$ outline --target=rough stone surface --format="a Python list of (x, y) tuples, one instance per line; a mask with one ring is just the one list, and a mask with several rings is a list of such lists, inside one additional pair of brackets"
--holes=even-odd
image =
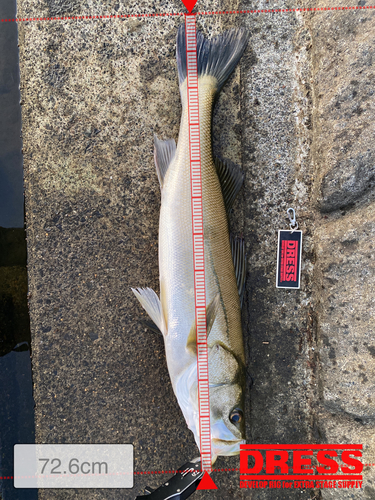
[(316, 249), (319, 265), (316, 271), (317, 281), (321, 286), (319, 323), (320, 337), (319, 341), (321, 368), (321, 389), (325, 407), (337, 412), (342, 412), (365, 424), (375, 424), (374, 375), (375, 342), (374, 338), (375, 306), (375, 268), (374, 264), (375, 252), (374, 242), (375, 234), (375, 208), (371, 206), (346, 216), (337, 221), (332, 221), (322, 226), (317, 232), (317, 241)]
[[(363, 463), (372, 465), (375, 461), (375, 443), (374, 436), (375, 418), (374, 395), (374, 362), (375, 354), (374, 331), (374, 289), (375, 285), (374, 250), (375, 218), (374, 205), (370, 206), (347, 215), (339, 220), (334, 220), (322, 226), (317, 233), (317, 268), (316, 285), (320, 288), (318, 308), (319, 312), (319, 342), (320, 370), (319, 389), (320, 395), (317, 412), (320, 432), (325, 442), (356, 442), (364, 444)], [(363, 474), (365, 479), (364, 492), (350, 493), (323, 491), (323, 498), (374, 498), (374, 467), (365, 467)]]
[[(308, 14), (304, 17), (313, 37), (312, 60), (313, 86), (313, 140), (311, 153), (315, 176), (313, 194), (322, 215), (316, 214), (314, 239), (316, 254), (316, 265), (314, 279), (314, 298), (317, 321), (319, 394), (314, 406), (315, 410), (317, 437), (323, 442), (360, 443), (364, 445), (363, 464), (373, 464), (375, 455), (374, 430), (375, 417), (373, 373), (375, 364), (371, 351), (374, 335), (374, 309), (373, 296), (375, 283), (373, 242), (374, 236), (374, 137), (373, 42), (375, 33), (374, 16), (365, 10), (355, 12)], [(365, 467), (363, 473), (364, 481), (363, 490), (344, 491), (322, 489), (322, 498), (375, 498), (373, 467)], [(324, 2), (318, 2), (317, 7), (326, 6)]]
[[(315, 13), (308, 16), (314, 42), (313, 58), (314, 74), (314, 132), (319, 139), (314, 143), (314, 161), (317, 175), (321, 181), (316, 184), (318, 200), (322, 211), (327, 212), (351, 205), (364, 198), (374, 197), (375, 178), (374, 121), (374, 87), (375, 77), (373, 63), (375, 42), (374, 17), (371, 11), (362, 10), (355, 12), (347, 12)], [(317, 7), (326, 6), (326, 2), (316, 2)]]
[[(180, 108), (175, 59), (175, 34), (181, 18), (24, 23), (20, 25), (20, 47), (30, 300), (37, 432), (38, 442), (132, 442), (135, 447), (135, 471), (174, 469), (198, 453), (173, 395), (166, 367), (162, 339), (145, 330), (140, 321), (144, 314), (129, 290), (131, 286), (151, 286), (158, 291), (157, 238), (160, 195), (153, 163), (153, 132), (163, 138), (178, 137)], [(256, 443), (357, 442), (365, 444), (364, 463), (374, 463), (373, 357), (371, 304), (374, 287), (372, 233), (375, 224), (373, 206), (373, 149), (374, 105), (372, 89), (373, 12), (358, 11), (198, 17), (198, 25), (208, 37), (232, 26), (245, 25), (252, 35), (241, 64), (222, 91), (214, 115), (214, 153), (241, 164), (246, 179), (232, 214), (232, 231), (245, 234), (248, 256), (248, 274), (243, 318), (248, 370), (246, 412), (248, 441)], [(219, 491), (195, 493), (195, 498), (307, 499), (312, 498), (374, 498), (372, 469), (367, 466), (363, 490), (346, 492), (339, 490), (239, 490), (238, 472), (212, 473)], [(181, 2), (78, 2), (62, 0), (19, 0), (19, 15), (104, 14), (115, 12), (181, 11)], [(292, 205), (304, 235), (301, 290), (275, 290), (277, 229), (287, 229), (286, 209)], [(40, 499), (118, 499), (119, 490), (52, 490), (39, 492)], [(120, 496), (131, 500), (147, 485), (158, 486), (161, 477), (135, 477), (135, 489)], [(238, 8), (291, 8), (289, 1), (263, 2), (243, 2)], [(234, 10), (238, 4), (198, 2), (198, 10)], [(218, 459), (217, 467), (238, 468), (238, 458)]]

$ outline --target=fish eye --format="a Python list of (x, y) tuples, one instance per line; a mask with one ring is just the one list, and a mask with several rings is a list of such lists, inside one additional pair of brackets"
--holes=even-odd
[(243, 411), (237, 408), (233, 410), (232, 410), (229, 416), (229, 419), (231, 423), (236, 424), (241, 422), (243, 418)]

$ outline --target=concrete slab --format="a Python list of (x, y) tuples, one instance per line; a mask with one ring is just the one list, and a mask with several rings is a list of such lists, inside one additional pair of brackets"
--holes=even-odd
[[(153, 163), (153, 132), (164, 138), (178, 136), (180, 108), (175, 59), (175, 34), (181, 18), (141, 19), (21, 23), (20, 28), (21, 76), (30, 299), (37, 434), (38, 442), (134, 443), (136, 471), (168, 471), (197, 455), (196, 447), (172, 393), (164, 357), (162, 339), (145, 330), (140, 321), (144, 315), (130, 291), (130, 286), (151, 286), (158, 291), (157, 238), (160, 195)], [(340, 251), (349, 252), (345, 211), (336, 205), (337, 184), (324, 184), (328, 172), (338, 172), (330, 158), (338, 137), (329, 136), (331, 116), (319, 93), (328, 94), (329, 81), (319, 60), (335, 53), (322, 43), (330, 39), (345, 50), (345, 28), (333, 35), (337, 26), (349, 26), (352, 18), (340, 18), (338, 13), (284, 13), (247, 16), (203, 16), (197, 22), (207, 36), (242, 23), (252, 34), (243, 61), (219, 97), (214, 117), (214, 151), (242, 165), (246, 182), (234, 208), (232, 229), (245, 235), (248, 252), (248, 275), (244, 313), (244, 330), (248, 364), (247, 439), (255, 443), (298, 443), (361, 439), (371, 446), (370, 433), (357, 434), (358, 424), (346, 419), (345, 433), (334, 434), (336, 414), (320, 404), (320, 396), (338, 388), (341, 373), (324, 368), (325, 357), (322, 321), (330, 314), (319, 287), (322, 279), (330, 278), (321, 244), (329, 241), (331, 260)], [(304, 237), (301, 291), (275, 290), (277, 229), (287, 229), (286, 209), (292, 205)], [(124, 12), (181, 11), (180, 2), (79, 2), (19, 0), (20, 16)], [(247, 498), (262, 499), (311, 498), (311, 490), (240, 491), (238, 472), (212, 474), (219, 491), (195, 493), (195, 498)], [(40, 491), (40, 499), (134, 498), (146, 484), (156, 487), (161, 479), (139, 475), (133, 492), (108, 491)], [(368, 258), (360, 252), (370, 244), (366, 236), (357, 246), (347, 268), (354, 269)], [(198, 10), (235, 9), (236, 3), (201, 3)], [(364, 199), (361, 186), (353, 188), (358, 206), (370, 207), (371, 198)], [(349, 337), (337, 327), (334, 333), (344, 354)], [(219, 468), (238, 468), (238, 458), (218, 459)], [(352, 411), (353, 400), (345, 392), (345, 411)], [(372, 224), (372, 208), (366, 208), (364, 223)], [(364, 279), (372, 280), (370, 273), (353, 284), (359, 290)], [(277, 1), (273, 8), (290, 7), (288, 2)], [(355, 403), (355, 411), (365, 413), (361, 401)], [(371, 495), (371, 485), (365, 484), (364, 494)], [(370, 366), (371, 352), (363, 348)], [(265, 0), (255, 7), (270, 8)], [(246, 2), (239, 8), (255, 8)], [(373, 108), (366, 108), (367, 121)], [(353, 307), (359, 309), (359, 294)], [(344, 191), (344, 201), (352, 204)]]

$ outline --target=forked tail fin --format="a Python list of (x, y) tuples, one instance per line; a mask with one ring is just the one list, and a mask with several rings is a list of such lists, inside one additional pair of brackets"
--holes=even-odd
[[(197, 49), (198, 71), (198, 78), (205, 75), (215, 77), (217, 81), (217, 91), (219, 91), (239, 61), (247, 45), (249, 34), (244, 28), (229, 30), (209, 40), (205, 38), (201, 32), (197, 30)], [(186, 70), (186, 47), (185, 22), (178, 28), (176, 54), (180, 86), (185, 80), (187, 75)]]

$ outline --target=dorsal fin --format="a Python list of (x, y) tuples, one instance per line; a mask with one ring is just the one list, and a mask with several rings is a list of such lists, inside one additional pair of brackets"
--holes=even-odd
[[(215, 321), (218, 310), (220, 303), (220, 293), (217, 293), (210, 303), (206, 308), (206, 321), (207, 339), (208, 341), (209, 334)], [(192, 353), (196, 354), (196, 322), (194, 321), (189, 333), (186, 346), (187, 350), (192, 352)]]
[(238, 166), (232, 162), (228, 160), (223, 161), (216, 157), (214, 161), (221, 187), (225, 205), (227, 212), (232, 208), (234, 201), (242, 185), (243, 181), (243, 174)]
[(246, 257), (244, 239), (240, 237), (234, 237), (231, 233), (230, 239), (232, 254), (236, 279), (240, 300), (241, 308), (243, 303), (244, 290), (246, 277)]
[(176, 144), (174, 139), (160, 140), (154, 134), (154, 156), (155, 164), (160, 185), (161, 190), (162, 189), (165, 176), (169, 166), (173, 159), (175, 155), (176, 149)]

